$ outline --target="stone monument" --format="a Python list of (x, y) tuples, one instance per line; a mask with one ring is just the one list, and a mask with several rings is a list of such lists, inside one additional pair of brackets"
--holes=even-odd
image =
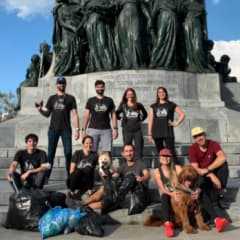
[[(201, 126), (206, 129), (210, 137), (222, 143), (228, 154), (232, 165), (240, 165), (240, 150), (238, 146), (240, 142), (239, 112), (225, 106), (225, 101), (229, 103), (226, 92), (222, 92), (218, 74), (214, 71), (207, 33), (206, 13), (204, 0), (82, 0), (57, 0), (53, 12), (54, 16), (53, 47), (54, 52), (51, 67), (47, 74), (39, 79), (37, 87), (22, 87), (21, 109), (11, 128), (11, 139), (6, 142), (9, 147), (20, 147), (24, 145), (23, 136), (30, 132), (38, 134), (40, 139), (39, 146), (47, 148), (47, 139), (48, 119), (43, 118), (34, 107), (34, 102), (42, 100), (46, 101), (49, 95), (55, 93), (55, 77), (60, 74), (65, 75), (67, 80), (67, 91), (76, 97), (80, 118), (82, 118), (86, 100), (95, 94), (94, 87), (95, 80), (102, 79), (106, 82), (106, 95), (111, 96), (118, 106), (124, 91), (127, 87), (133, 87), (136, 91), (139, 99), (147, 109), (154, 100), (157, 87), (162, 86), (167, 88), (171, 99), (181, 106), (186, 113), (186, 119), (180, 127), (176, 129), (175, 134), (179, 155), (186, 157), (187, 153), (184, 147), (191, 143), (191, 128), (195, 126)], [(123, 137), (119, 136), (118, 140), (114, 142), (114, 147), (121, 146)], [(155, 153), (146, 149), (145, 156), (152, 157)], [(240, 86), (236, 85), (234, 94), (240, 93)], [(74, 147), (79, 149), (80, 143), (73, 141)], [(0, 131), (6, 133), (6, 126), (0, 127)], [(224, 87), (232, 91), (230, 85)], [(2, 147), (6, 147), (3, 140), (1, 142)]]

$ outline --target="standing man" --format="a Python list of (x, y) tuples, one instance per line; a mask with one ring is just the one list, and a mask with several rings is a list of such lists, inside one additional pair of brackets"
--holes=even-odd
[(57, 92), (55, 95), (50, 96), (44, 109), (43, 106), (43, 101), (35, 104), (41, 114), (46, 117), (49, 117), (51, 114), (51, 120), (49, 129), (48, 134), (48, 158), (51, 165), (51, 169), (49, 172), (48, 177), (50, 177), (51, 171), (54, 163), (54, 159), (59, 138), (61, 137), (64, 149), (64, 153), (65, 157), (67, 174), (69, 175), (69, 172), (72, 155), (72, 131), (70, 119), (70, 115), (72, 115), (74, 128), (74, 132), (75, 140), (78, 140), (80, 135), (79, 132), (79, 119), (77, 111), (77, 106), (75, 98), (71, 95), (65, 92), (66, 88), (66, 79), (63, 77), (58, 77), (56, 82)]
[(200, 188), (202, 189), (201, 200), (203, 207), (210, 217), (212, 221), (214, 221), (216, 228), (219, 232), (223, 231), (229, 223), (219, 201), (222, 195), (222, 190), (226, 188), (229, 172), (228, 165), (226, 161), (226, 156), (221, 147), (217, 142), (211, 140), (206, 138), (206, 134), (204, 130), (200, 127), (196, 127), (192, 129), (192, 136), (195, 143), (190, 146), (189, 151), (189, 157), (191, 165), (193, 166), (201, 177)]
[[(83, 126), (82, 131), (85, 136), (87, 129), (87, 134), (93, 137), (93, 151), (106, 151), (111, 152), (112, 146), (112, 140), (115, 140), (118, 136), (117, 118), (115, 111), (115, 106), (112, 98), (104, 96), (105, 86), (105, 82), (101, 80), (97, 80), (95, 83), (95, 88), (97, 95), (88, 99), (85, 109), (83, 120)], [(110, 123), (110, 118), (112, 121), (112, 129)]]
[[(15, 155), (14, 159), (9, 168), (7, 174), (7, 178), (16, 192), (17, 192), (24, 186), (30, 188), (39, 188), (39, 189), (43, 188), (44, 182), (45, 182), (46, 172), (50, 167), (48, 162), (46, 153), (43, 151), (37, 148), (38, 140), (38, 136), (32, 133), (25, 136), (26, 149), (19, 150)], [(16, 171), (19, 164), (20, 166), (20, 174)]]

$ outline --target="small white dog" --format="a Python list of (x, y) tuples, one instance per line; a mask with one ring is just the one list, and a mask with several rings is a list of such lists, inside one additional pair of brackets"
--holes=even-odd
[(111, 176), (112, 175), (114, 171), (112, 167), (112, 159), (110, 155), (110, 153), (105, 151), (106, 152), (101, 152), (99, 155), (98, 159), (99, 171), (100, 176), (103, 177)]

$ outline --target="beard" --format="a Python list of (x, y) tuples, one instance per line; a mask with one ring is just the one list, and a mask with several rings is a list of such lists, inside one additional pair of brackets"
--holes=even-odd
[(102, 96), (104, 94), (104, 90), (96, 90), (96, 92), (97, 94)]
[(62, 92), (65, 92), (66, 86), (64, 85), (60, 86), (58, 86), (57, 89)]

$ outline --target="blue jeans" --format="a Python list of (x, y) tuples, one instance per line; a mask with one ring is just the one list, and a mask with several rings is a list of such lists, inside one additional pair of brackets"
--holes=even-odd
[(57, 145), (60, 137), (61, 137), (63, 145), (64, 150), (65, 162), (67, 173), (69, 175), (70, 166), (72, 155), (72, 134), (71, 130), (65, 129), (67, 130), (54, 131), (56, 130), (49, 129), (48, 134), (48, 160), (51, 165), (51, 169), (49, 171), (47, 175), (49, 179), (54, 163), (54, 161)]

